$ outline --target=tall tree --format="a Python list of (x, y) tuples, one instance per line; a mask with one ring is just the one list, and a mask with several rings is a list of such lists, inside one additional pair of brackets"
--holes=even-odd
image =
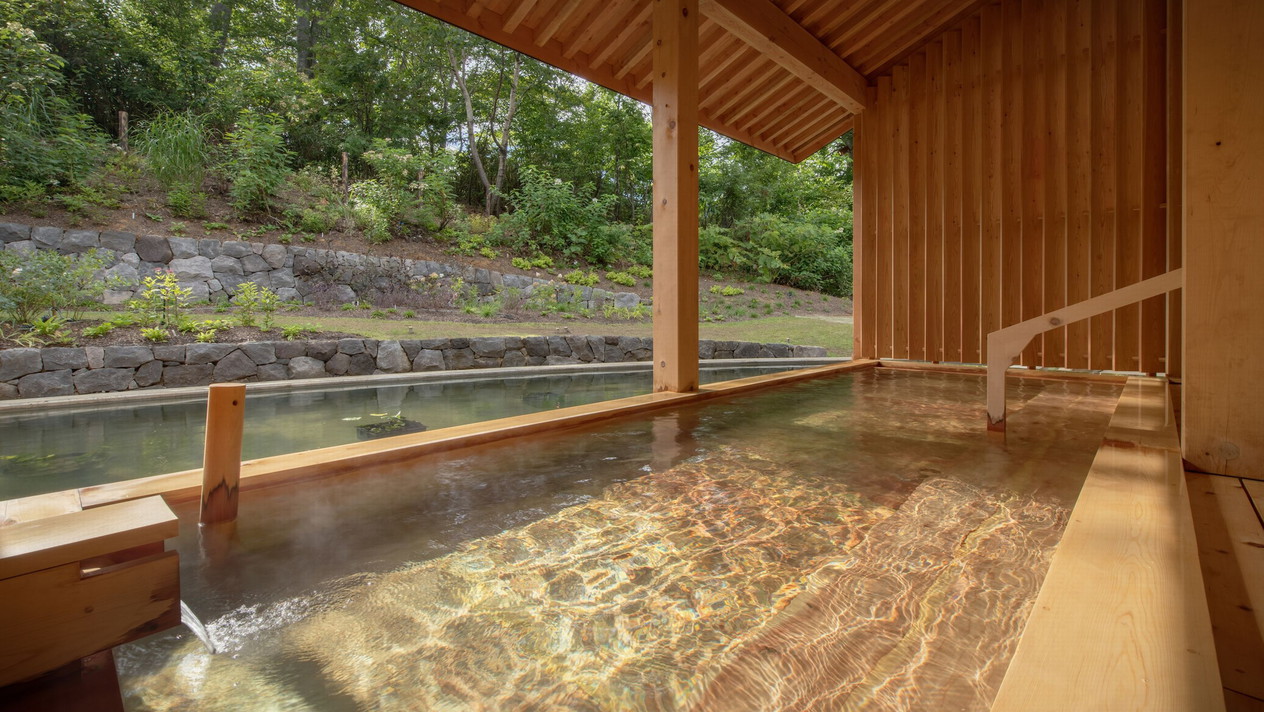
[[(510, 149), (513, 120), (518, 108), (518, 91), (523, 60), (522, 55), (503, 48), (492, 49), (481, 58), (495, 65), (496, 82), (487, 117), (486, 138), (492, 142), (496, 155), (497, 167), (494, 181), (490, 179), (480, 145), (474, 103), (470, 85), (470, 68), (472, 64), (473, 46), (462, 43), (447, 49), (450, 66), (464, 103), (466, 130), (469, 152), (485, 191), (484, 212), (488, 216), (498, 212), (499, 198), (503, 191)], [(504, 94), (506, 79), (509, 85), (503, 115), (501, 99)], [(499, 125), (497, 114), (501, 114)]]

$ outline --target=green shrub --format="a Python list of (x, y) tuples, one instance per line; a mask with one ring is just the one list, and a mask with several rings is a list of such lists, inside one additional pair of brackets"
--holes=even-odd
[[(213, 149), (207, 138), (206, 118), (189, 112), (179, 113), (163, 112), (151, 120), (141, 123), (136, 133), (135, 148), (145, 159), (153, 175), (172, 193), (177, 188), (187, 194), (197, 193), (202, 185), (207, 167), (213, 163)], [(169, 195), (169, 203), (178, 202)], [(185, 217), (200, 217), (186, 213)]]
[(357, 182), (351, 186), (350, 193), (354, 218), (357, 226), (371, 243), (380, 244), (389, 241), (392, 236), (392, 226), (407, 204), (409, 195), (377, 180), (371, 179)]
[[(624, 227), (607, 225), (607, 216), (614, 199), (613, 195), (585, 199), (578, 194), (569, 183), (554, 178), (544, 171), (528, 165), (520, 173), (521, 187), (508, 195), (515, 211), (501, 218), (497, 230), (498, 240), (518, 251), (551, 251), (597, 264), (606, 264), (620, 256), (620, 249), (626, 238)], [(580, 192), (586, 194), (593, 193), (592, 186), (584, 186)]]
[(744, 290), (738, 287), (726, 285), (722, 287), (719, 285), (712, 285), (709, 290), (710, 293), (720, 295), (726, 297), (736, 296), (744, 294)]
[(217, 330), (213, 328), (209, 328), (198, 333), (195, 338), (196, 341), (202, 343), (210, 343), (214, 342), (217, 332)]
[(610, 271), (605, 273), (605, 278), (613, 283), (628, 286), (635, 286), (637, 279), (627, 272)]
[(586, 273), (582, 270), (577, 269), (568, 273), (563, 276), (564, 281), (570, 284), (590, 287), (596, 285), (600, 279), (595, 272), (590, 272)]
[(515, 268), (523, 270), (528, 270), (532, 268), (532, 262), (528, 259), (519, 257), (515, 257), (510, 261)]
[(643, 279), (648, 279), (652, 277), (652, 269), (647, 266), (639, 264), (633, 264), (626, 269), (625, 271), (635, 277)]
[(89, 327), (84, 328), (82, 332), (84, 336), (91, 338), (99, 338), (108, 335), (116, 328), (115, 325), (109, 322), (103, 322), (103, 323)]
[(298, 226), (301, 231), (308, 233), (323, 233), (331, 231), (336, 224), (337, 217), (329, 212), (315, 208), (305, 208), (300, 212)]
[(150, 342), (159, 343), (167, 341), (169, 338), (169, 332), (163, 329), (157, 328), (142, 328), (141, 333), (143, 338)]
[(63, 95), (65, 80), (62, 71), (66, 62), (37, 40), (33, 30), (11, 22), (0, 26), (0, 201), (35, 201), (52, 189), (81, 183), (104, 158), (107, 146), (106, 136), (93, 125), (89, 117), (75, 111), (69, 99)]
[(51, 250), (37, 250), (28, 254), (6, 251), (0, 252), (0, 311), (7, 313), (12, 321), (21, 324), (30, 324), (43, 314), (55, 314), (63, 310), (75, 312), (99, 298), (107, 285), (96, 277), (96, 272), (106, 265), (104, 257), (95, 250), (79, 255), (63, 255)]
[(231, 228), (228, 224), (220, 222), (204, 222), (202, 225), (204, 230), (209, 231), (221, 231), (228, 230)]
[(254, 211), (269, 211), (273, 197), (284, 184), (289, 173), (288, 164), (293, 154), (286, 148), (279, 118), (272, 114), (261, 115), (249, 110), (243, 110), (238, 117), (235, 129), (224, 136), (229, 157), (224, 167), (231, 184), (230, 193), (233, 208), (242, 214)]
[(182, 319), (192, 293), (190, 289), (181, 287), (173, 273), (164, 272), (157, 275), (145, 278), (142, 283), (142, 288), (136, 297), (128, 302), (128, 306), (136, 317), (138, 323), (147, 326), (155, 326), (163, 329), (174, 328)]
[(171, 188), (167, 195), (167, 205), (174, 216), (187, 218), (198, 219), (206, 216), (205, 204), (206, 200), (206, 194), (187, 186), (179, 185)]
[(252, 282), (242, 282), (237, 287), (237, 293), (232, 299), (236, 312), (236, 318), (239, 325), (243, 327), (252, 327), (257, 325), (263, 331), (270, 331), (274, 322), (274, 315), (280, 304), (280, 300), (272, 290)]

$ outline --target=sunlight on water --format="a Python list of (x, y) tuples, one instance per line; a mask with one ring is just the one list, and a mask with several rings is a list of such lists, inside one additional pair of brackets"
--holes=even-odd
[(212, 657), (188, 635), (169, 633), (121, 648), (117, 658), (129, 708), (154, 710), (527, 709), (607, 710), (988, 709), (1119, 392), (1112, 384), (1015, 383), (1008, 445), (991, 444), (983, 430), (983, 379), (936, 374), (864, 372), (568, 433), (421, 460), (403, 468), (286, 491), (245, 494), (238, 526), (215, 533), (182, 527), (182, 580), (224, 653)]

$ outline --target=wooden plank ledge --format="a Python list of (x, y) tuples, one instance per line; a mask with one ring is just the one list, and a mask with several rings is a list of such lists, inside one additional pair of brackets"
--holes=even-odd
[(0, 529), (0, 580), (60, 565), (108, 555), (178, 536), (178, 519), (160, 497), (150, 497), (87, 511), (73, 512), (32, 520)]
[[(425, 455), (496, 442), (510, 438), (563, 430), (650, 411), (749, 392), (759, 389), (874, 367), (877, 361), (857, 360), (806, 369), (748, 377), (710, 385), (691, 393), (662, 392), (404, 435), (252, 460), (242, 463), (239, 487), (244, 491), (315, 478), (352, 474), (365, 468), (403, 462)], [(168, 502), (196, 499), (200, 496), (201, 473), (198, 469), (81, 488), (77, 494), (85, 509), (161, 494)]]
[(1162, 379), (1130, 378), (1094, 461), (992, 708), (995, 712), (1055, 710), (1193, 710), (1212, 712), (1225, 709), (1170, 396)]

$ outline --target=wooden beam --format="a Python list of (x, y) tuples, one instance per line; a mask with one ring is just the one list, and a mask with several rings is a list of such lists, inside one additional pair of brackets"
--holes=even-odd
[(162, 541), (178, 536), (178, 520), (161, 498), (152, 497), (88, 511), (79, 511), (27, 521), (0, 529), (0, 579), (4, 579)]
[(1259, 191), (1264, 173), (1264, 135), (1259, 129), (1264, 110), (1264, 95), (1258, 91), (1259, 68), (1264, 65), (1264, 4), (1219, 0), (1191, 0), (1184, 3), (1183, 106), (1184, 152), (1184, 267), (1188, 289), (1184, 290), (1183, 428), (1186, 460), (1203, 472), (1259, 478), (1264, 472), (1264, 380), (1258, 356), (1264, 349), (1264, 322), (1258, 308), (1264, 301), (1264, 205)]
[(653, 0), (653, 101), (652, 112), (653, 170), (653, 253), (654, 269), (653, 336), (654, 392), (690, 392), (698, 390), (698, 34), (698, 0)]
[(702, 11), (709, 17), (764, 55), (776, 62), (835, 101), (851, 113), (860, 113), (864, 108), (866, 80), (824, 44), (768, 0), (699, 0)]

